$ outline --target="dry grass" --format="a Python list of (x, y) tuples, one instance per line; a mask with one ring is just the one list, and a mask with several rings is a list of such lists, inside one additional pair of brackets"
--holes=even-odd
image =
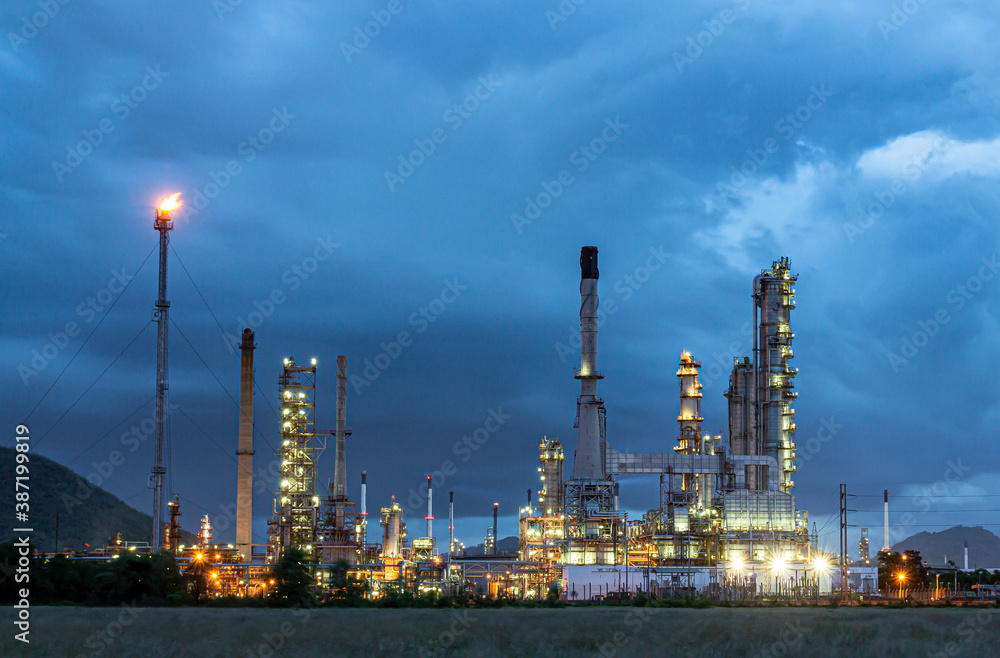
[(424, 609), (336, 609), (306, 610), (139, 609), (134, 617), (118, 608), (32, 608), (31, 647), (12, 640), (12, 609), (0, 612), (0, 656), (186, 656), (209, 657), (373, 655), (400, 656), (636, 656), (997, 656), (1000, 645), (1000, 611), (996, 609), (671, 609), (629, 608), (450, 610)]

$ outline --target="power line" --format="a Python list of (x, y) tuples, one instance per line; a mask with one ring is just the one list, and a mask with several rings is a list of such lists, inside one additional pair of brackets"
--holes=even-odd
[(1000, 523), (977, 523), (972, 525), (951, 523), (949, 524), (902, 524), (904, 528), (940, 527), (950, 528), (955, 527), (963, 527), (967, 528), (972, 527), (1000, 526)]
[(121, 421), (92, 443), (86, 448), (66, 463), (71, 464), (94, 447), (98, 443), (118, 429), (122, 425), (129, 421), (135, 414), (155, 399), (154, 395), (141, 404)]
[(76, 405), (98, 382), (103, 376), (121, 357), (142, 334), (148, 327), (150, 323), (148, 321), (132, 339), (118, 354), (114, 359), (87, 388), (83, 391), (63, 414), (49, 428), (35, 444), (33, 447), (37, 447), (61, 421)]
[(127, 498), (122, 500), (122, 502), (127, 502), (145, 493), (150, 489), (146, 488), (142, 490), (142, 491)]
[[(237, 408), (241, 408), (239, 404), (226, 388), (217, 375), (207, 363), (178, 325), (172, 317), (170, 322), (177, 330), (183, 339), (210, 373), (225, 393)], [(276, 451), (274, 447), (270, 443), (255, 427), (255, 431), (260, 438), (270, 447), (272, 451)]]
[[(186, 275), (215, 322), (225, 342), (230, 345), (229, 339), (225, 331), (213, 310), (202, 293), (180, 257), (175, 247), (171, 243), (170, 247)], [(270, 400), (260, 387), (254, 374), (252, 374), (254, 385), (260, 393), (265, 403), (271, 411), (275, 418), (280, 422), (281, 418), (271, 404)]]
[[(949, 495), (919, 494), (920, 495), (908, 496), (889, 495), (890, 499), (909, 498), (924, 498), (929, 499), (952, 498), (971, 498), (994, 497), (1000, 497), (1000, 494)], [(877, 498), (882, 499), (884, 494), (880, 494), (878, 495), (857, 495), (857, 497)]]
[[(1000, 513), (1000, 509), (966, 509), (944, 510), (896, 510), (890, 509), (890, 513), (922, 513), (948, 513), (952, 514), (970, 512), (991, 512)], [(883, 514), (885, 510), (861, 510), (856, 512), (854, 513)]]
[(180, 408), (178, 406), (177, 411), (182, 415), (212, 443), (217, 447), (230, 459), (235, 463), (238, 463), (235, 457), (218, 443), (216, 442), (214, 438)]
[(155, 244), (137, 270), (136, 275), (129, 279), (122, 291), (114, 300), (95, 327), (76, 351), (70, 360), (25, 417), (24, 422), (28, 420), (58, 382), (93, 336), (104, 321), (138, 275), (156, 248), (157, 244)]

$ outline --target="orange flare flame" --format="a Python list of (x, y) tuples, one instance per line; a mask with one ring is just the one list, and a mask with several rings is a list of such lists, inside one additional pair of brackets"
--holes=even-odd
[(170, 211), (175, 209), (181, 205), (181, 203), (178, 199), (181, 193), (176, 193), (164, 199), (160, 204), (159, 209), (162, 211)]

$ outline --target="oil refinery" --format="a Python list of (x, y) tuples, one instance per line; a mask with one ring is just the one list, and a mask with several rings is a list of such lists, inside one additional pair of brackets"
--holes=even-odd
[[(239, 431), (236, 438), (235, 544), (213, 544), (211, 518), (202, 517), (197, 546), (180, 545), (180, 504), (176, 496), (164, 509), (162, 427), (168, 384), (166, 254), (176, 197), (157, 208), (154, 227), (160, 232), (160, 279), (154, 319), (158, 320), (157, 363), (157, 430), (151, 481), (155, 487), (152, 545), (174, 553), (187, 568), (212, 569), (211, 589), (217, 595), (255, 596), (266, 592), (271, 567), (289, 549), (299, 549), (313, 565), (318, 588), (330, 587), (332, 567), (345, 568), (371, 598), (399, 588), (446, 593), (483, 590), (494, 596), (541, 598), (558, 591), (561, 599), (576, 600), (604, 597), (701, 595), (739, 599), (776, 595), (810, 596), (831, 590), (830, 558), (818, 552), (815, 528), (810, 532), (807, 512), (797, 508), (793, 492), (796, 463), (792, 313), (797, 279), (786, 257), (775, 261), (752, 279), (753, 352), (733, 358), (727, 392), (727, 431), (716, 436), (703, 431), (701, 362), (688, 351), (681, 351), (677, 368), (677, 431), (658, 452), (632, 453), (615, 450), (625, 439), (607, 435), (608, 406), (597, 390), (603, 375), (598, 366), (599, 271), (597, 246), (583, 246), (580, 255), (580, 363), (573, 376), (579, 381), (572, 460), (566, 477), (567, 444), (545, 434), (538, 441), (537, 472), (525, 467), (525, 483), (537, 476), (539, 489), (528, 488), (526, 504), (518, 510), (517, 550), (500, 551), (498, 531), (499, 502), (493, 505), (493, 526), (487, 528), (483, 554), (468, 555), (454, 536), (455, 492), (448, 495), (448, 545), (441, 548), (435, 541), (432, 478), (427, 475), (424, 526), (404, 517), (407, 511), (394, 497), (381, 503), (377, 519), (369, 520), (366, 470), (353, 485), (348, 475), (347, 356), (336, 356), (335, 429), (317, 429), (317, 360), (284, 359), (275, 392), (280, 423), (280, 443), (275, 455), (279, 470), (265, 543), (253, 542), (254, 436), (254, 330), (245, 328), (240, 341)], [(620, 502), (618, 479), (625, 476), (648, 476), (657, 487), (654, 500)], [(319, 478), (319, 463), (331, 441), (333, 479), (324, 485)], [(647, 510), (630, 518), (629, 509)], [(425, 531), (413, 537), (413, 526)]]

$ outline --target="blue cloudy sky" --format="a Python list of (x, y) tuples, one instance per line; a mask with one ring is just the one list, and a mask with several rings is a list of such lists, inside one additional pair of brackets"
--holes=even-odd
[[(666, 3), (604, 1), (287, 3), (183, 1), (168, 4), (17, 2), (0, 9), (2, 263), (3, 428), (28, 420), (40, 452), (89, 475), (117, 449), (126, 457), (102, 485), (142, 510), (150, 507), (151, 439), (125, 444), (120, 434), (151, 415), (155, 364), (155, 264), (152, 208), (166, 193), (182, 192), (170, 261), (171, 337), (171, 492), (181, 494), (189, 528), (205, 510), (216, 518), (234, 501), (238, 362), (201, 295), (226, 332), (235, 336), (248, 320), (257, 328), (257, 380), (273, 407), (282, 357), (319, 358), (319, 425), (334, 426), (334, 357), (349, 356), (350, 487), (367, 468), (370, 508), (402, 496), (450, 459), (456, 466), (437, 492), (456, 491), (459, 536), (468, 544), (480, 542), (493, 500), (505, 511), (500, 535), (515, 534), (514, 510), (534, 484), (538, 438), (558, 435), (572, 455), (577, 384), (564, 345), (577, 328), (580, 245), (600, 247), (602, 301), (618, 303), (601, 327), (600, 354), (610, 442), (621, 451), (668, 451), (676, 441), (677, 355), (686, 348), (704, 363), (706, 431), (725, 428), (725, 364), (750, 350), (751, 279), (781, 255), (800, 276), (794, 322), (799, 462), (795, 492), (834, 548), (838, 483), (873, 497), (888, 487), (900, 512), (892, 517), (896, 538), (956, 523), (1000, 524), (1000, 514), (959, 510), (998, 509), (997, 497), (943, 498), (997, 493), (998, 357), (998, 178), (1000, 174), (999, 9), (994, 3), (867, 0), (794, 3), (760, 0)], [(257, 468), (266, 470), (277, 418), (257, 393)], [(637, 515), (655, 504), (654, 482), (624, 479), (622, 504)], [(510, 417), (474, 452), (454, 445), (484, 425), (491, 411)], [(256, 535), (263, 540), (270, 495), (256, 495)], [(881, 541), (879, 513), (854, 516)], [(857, 498), (857, 510), (876, 509), (878, 498)]]

